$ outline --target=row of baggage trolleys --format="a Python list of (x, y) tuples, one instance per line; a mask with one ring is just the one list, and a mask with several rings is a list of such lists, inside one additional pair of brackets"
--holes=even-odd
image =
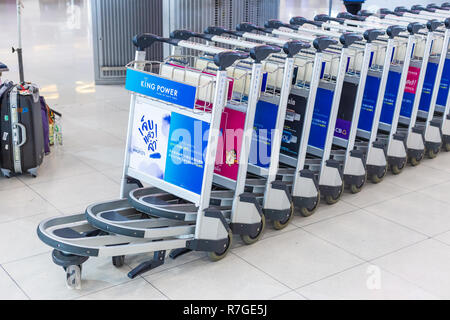
[[(167, 250), (173, 259), (190, 251), (205, 251), (213, 262), (225, 258), (232, 244), (233, 234), (239, 235), (244, 243), (249, 245), (259, 240), (269, 221), (276, 230), (286, 228), (296, 211), (305, 217), (313, 214), (322, 200), (331, 205), (339, 201), (345, 187), (353, 193), (359, 192), (366, 182), (380, 183), (388, 171), (398, 175), (408, 163), (416, 167), (425, 156), (433, 158), (443, 149), (450, 152), (449, 84), (450, 80), (450, 3), (440, 6), (382, 9), (376, 14), (362, 10), (357, 17), (344, 12), (335, 17), (319, 14), (312, 20), (294, 16), (289, 23), (269, 19), (263, 27), (241, 22), (234, 31), (212, 25), (202, 33), (175, 29), (167, 39), (150, 33), (133, 37), (137, 57), (127, 65), (126, 89), (132, 92), (120, 199), (90, 205), (83, 214), (52, 218), (41, 222), (37, 231), (41, 240), (53, 248), (52, 260), (65, 269), (68, 287), (79, 288), (81, 284), (81, 266), (90, 257), (111, 257), (116, 268), (122, 266), (126, 255), (153, 252), (153, 258), (130, 271), (128, 277), (133, 278), (164, 263)], [(146, 61), (146, 50), (157, 43), (163, 43), (171, 47), (171, 54), (162, 61)]]

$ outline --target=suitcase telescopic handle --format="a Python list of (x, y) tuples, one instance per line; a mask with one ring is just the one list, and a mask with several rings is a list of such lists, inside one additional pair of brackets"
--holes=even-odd
[(15, 126), (20, 128), (21, 132), (22, 140), (17, 145), (17, 147), (21, 147), (22, 146), (26, 143), (27, 139), (26, 134), (26, 128), (23, 124), (17, 123), (16, 122)]

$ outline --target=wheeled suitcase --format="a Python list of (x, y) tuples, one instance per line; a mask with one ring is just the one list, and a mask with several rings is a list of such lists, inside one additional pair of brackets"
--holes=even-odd
[(1, 118), (0, 127), (0, 145), (1, 163), (0, 170), (4, 176), (9, 177), (15, 174), (29, 173), (33, 176), (37, 176), (37, 169), (42, 163), (44, 155), (44, 140), (41, 110), (41, 105), (39, 99), (39, 90), (35, 85), (29, 84), (23, 85), (9, 85), (9, 87), (0, 99)]

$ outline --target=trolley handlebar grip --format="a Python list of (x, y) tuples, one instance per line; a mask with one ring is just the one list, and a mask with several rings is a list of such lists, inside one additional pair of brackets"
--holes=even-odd
[(435, 9), (424, 7), (426, 6), (420, 5), (413, 5), (411, 8), (411, 10), (416, 11), (420, 11), (435, 12)]
[(392, 15), (400, 16), (403, 14), (400, 12), (392, 11), (392, 10), (385, 8), (380, 8), (379, 11), (380, 14), (383, 15), (387, 15), (391, 14)]
[(162, 37), (153, 34), (147, 33), (142, 33), (144, 34), (139, 34), (134, 36), (132, 41), (135, 46), (136, 46), (138, 51), (144, 51), (148, 48), (152, 46), (155, 42), (165, 42), (166, 39)]
[(441, 8), (450, 8), (450, 2), (444, 2), (441, 6)]
[(392, 39), (398, 36), (399, 36), (399, 34), (406, 31), (406, 27), (405, 27), (398, 25), (391, 25), (393, 26), (389, 26), (386, 30), (386, 34)]
[(238, 60), (247, 59), (249, 56), (249, 54), (244, 52), (236, 51), (225, 51), (219, 53), (214, 56), (214, 62), (218, 68), (222, 71), (225, 70), (232, 65)]
[(431, 19), (433, 20), (429, 20), (426, 25), (428, 30), (431, 32), (435, 31), (438, 27), (442, 26), (443, 24), (442, 22), (436, 19)]
[(450, 8), (448, 7), (442, 6), (444, 5), (439, 6), (434, 3), (430, 3), (432, 4), (428, 4), (427, 7), (428, 8), (434, 9), (447, 10), (447, 12)]
[(364, 16), (354, 15), (348, 12), (340, 12), (339, 14), (338, 12), (337, 18), (345, 19), (349, 20), (360, 21), (365, 21), (367, 17)]
[(338, 41), (329, 37), (325, 36), (320, 36), (322, 37), (318, 37), (313, 41), (313, 45), (315, 49), (319, 52), (321, 52), (326, 49), (330, 46), (332, 45), (336, 45), (338, 42)]
[(297, 27), (290, 24), (283, 23), (282, 21), (275, 19), (271, 19), (267, 21), (266, 21), (264, 25), (265, 28), (272, 29), (278, 29), (282, 27), (284, 27), (295, 30), (299, 30), (298, 29)]
[(446, 29), (450, 29), (450, 18), (446, 18), (444, 22)]
[(208, 26), (204, 31), (205, 34), (220, 36), (224, 34), (228, 34), (236, 36), (241, 36), (241, 33), (238, 31), (234, 31), (227, 29), (223, 27), (217, 26)]
[(361, 10), (358, 12), (358, 16), (368, 17), (374, 15), (374, 13), (367, 10)]
[(345, 20), (340, 18), (335, 18), (330, 16), (326, 14), (319, 14), (314, 17), (314, 21), (319, 22), (325, 22), (334, 21), (339, 23), (342, 24), (346, 21)]
[(411, 34), (417, 34), (420, 30), (425, 28), (425, 25), (421, 23), (417, 22), (415, 22), (408, 24), (407, 29), (407, 31)]
[(301, 50), (310, 48), (311, 46), (309, 43), (297, 40), (293, 40), (288, 42), (283, 46), (283, 50), (288, 57), (291, 58), (298, 54)]
[(246, 22), (244, 22), (236, 25), (236, 29), (237, 31), (246, 32), (251, 32), (255, 30), (263, 32), (270, 32), (266, 28), (257, 26), (254, 24)]
[(370, 30), (366, 30), (363, 35), (365, 40), (369, 43), (370, 43), (378, 38), (378, 37), (386, 34), (386, 31), (379, 29), (368, 29)]
[(394, 12), (398, 14), (402, 14), (406, 12), (409, 13), (416, 13), (414, 12), (413, 11), (409, 9), (404, 6), (399, 6), (394, 9)]
[(309, 24), (314, 26), (321, 27), (322, 23), (318, 21), (316, 21), (310, 20), (300, 16), (295, 16), (297, 17), (292, 17), (290, 20), (290, 24), (294, 26), (302, 26), (305, 24)]
[(358, 33), (346, 32), (347, 33), (343, 33), (340, 37), (339, 40), (344, 47), (347, 48), (357, 41), (359, 41), (363, 40), (363, 36), (362, 35)]
[(270, 55), (275, 53), (279, 53), (282, 49), (279, 47), (268, 45), (260, 45), (250, 49), (250, 57), (256, 62), (254, 63), (259, 63), (264, 60)]
[(210, 40), (211, 35), (207, 35), (195, 32), (188, 30), (181, 29), (179, 30), (175, 30), (170, 33), (170, 37), (171, 39), (182, 40), (188, 40), (191, 38), (199, 38), (203, 39)]

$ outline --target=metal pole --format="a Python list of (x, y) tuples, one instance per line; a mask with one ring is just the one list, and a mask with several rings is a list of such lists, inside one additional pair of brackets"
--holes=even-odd
[(331, 16), (332, 8), (332, 0), (329, 0), (329, 16)]
[(18, 40), (18, 46), (16, 49), (18, 55), (19, 73), (19, 79), (21, 84), (25, 83), (24, 82), (23, 60), (22, 51), (22, 45), (21, 24), (21, 16), (22, 2), (21, 0), (17, 0), (17, 20)]

